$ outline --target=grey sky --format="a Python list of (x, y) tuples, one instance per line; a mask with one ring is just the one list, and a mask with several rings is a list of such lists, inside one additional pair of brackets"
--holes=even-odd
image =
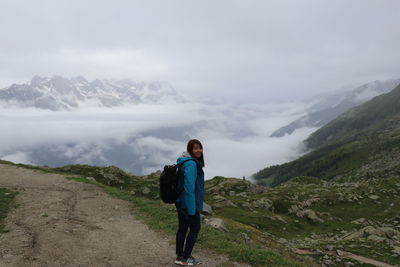
[(225, 95), (231, 102), (256, 102), (261, 103), (294, 100), (345, 87), (350, 87), (373, 80), (400, 77), (400, 30), (398, 18), (400, 10), (400, 0), (372, 0), (332, 1), (324, 0), (302, 1), (254, 1), (248, 0), (204, 1), (98, 1), (65, 1), (35, 1), (1, 0), (0, 5), (0, 32), (2, 37), (0, 44), (0, 88), (15, 82), (26, 82), (35, 74), (46, 76), (57, 74), (68, 76), (82, 75), (90, 79), (99, 78), (128, 78), (134, 80), (155, 80), (168, 81), (178, 90), (202, 99), (219, 99)]

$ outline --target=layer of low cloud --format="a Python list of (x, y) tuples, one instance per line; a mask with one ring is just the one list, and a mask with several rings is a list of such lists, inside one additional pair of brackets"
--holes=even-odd
[(111, 108), (83, 108), (72, 112), (62, 111), (56, 112), (33, 109), (1, 109), (0, 140), (0, 158), (17, 162), (47, 165), (63, 165), (67, 163), (83, 164), (114, 165), (137, 174), (146, 174), (161, 169), (164, 165), (174, 163), (176, 159), (186, 148), (186, 142), (191, 138), (197, 138), (203, 142), (206, 165), (205, 171), (207, 179), (217, 175), (236, 177), (248, 176), (269, 165), (285, 162), (299, 155), (302, 148), (300, 144), (314, 129), (304, 128), (282, 138), (268, 138), (271, 132), (300, 116), (307, 105), (299, 103), (289, 103), (277, 105), (208, 105), (192, 103), (181, 104), (150, 105), (144, 104)]

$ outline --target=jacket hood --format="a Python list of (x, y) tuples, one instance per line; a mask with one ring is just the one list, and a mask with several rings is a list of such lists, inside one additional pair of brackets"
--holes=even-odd
[(191, 157), (191, 155), (186, 151), (184, 151), (181, 156), (182, 157)]
[(184, 161), (190, 158), (192, 158), (190, 154), (186, 151), (185, 150), (179, 158), (178, 156), (177, 163), (178, 164), (180, 164)]

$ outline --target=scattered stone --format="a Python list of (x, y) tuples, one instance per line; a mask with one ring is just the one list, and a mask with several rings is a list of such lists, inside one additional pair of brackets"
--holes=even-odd
[(92, 181), (96, 181), (94, 177), (86, 177), (86, 179)]
[(226, 199), (223, 197), (224, 196), (219, 195), (215, 195), (213, 198), (213, 200), (218, 201), (222, 201)]
[(285, 244), (289, 242), (284, 238), (279, 238), (277, 241), (278, 243)]
[(327, 245), (325, 248), (325, 249), (330, 251), (334, 250), (334, 246), (332, 245)]
[(271, 208), (273, 204), (274, 203), (270, 200), (264, 197), (262, 198), (261, 198), (253, 202), (252, 201), (252, 206), (255, 208), (262, 208), (267, 210)]
[(380, 198), (379, 196), (375, 195), (369, 195), (368, 197), (371, 199), (376, 200)]
[(376, 242), (383, 242), (386, 240), (384, 239), (386, 238), (375, 235), (371, 235), (366, 239)]
[(400, 255), (400, 247), (396, 246), (393, 246), (393, 250), (391, 252), (395, 254)]

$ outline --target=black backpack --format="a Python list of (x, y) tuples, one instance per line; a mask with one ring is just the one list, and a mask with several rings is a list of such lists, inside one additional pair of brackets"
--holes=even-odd
[(175, 202), (179, 196), (183, 191), (183, 189), (178, 192), (178, 183), (180, 175), (181, 167), (183, 163), (193, 159), (188, 159), (179, 164), (169, 165), (164, 166), (164, 168), (160, 176), (160, 196), (163, 202), (171, 204)]

